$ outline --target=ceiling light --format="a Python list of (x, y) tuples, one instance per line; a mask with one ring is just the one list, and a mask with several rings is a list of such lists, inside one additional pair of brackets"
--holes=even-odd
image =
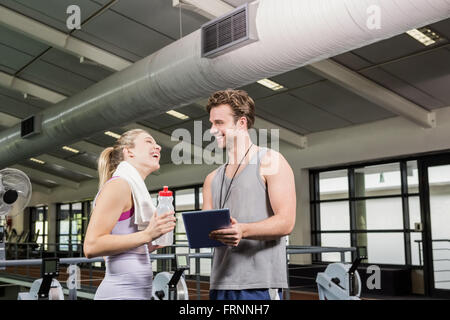
[(186, 115), (181, 113), (174, 110), (170, 110), (166, 112), (168, 114), (179, 119), (184, 120), (188, 119), (190, 118)]
[(31, 161), (44, 165), (42, 164), (45, 164), (45, 162), (41, 160), (34, 158), (30, 158)]
[(62, 149), (76, 154), (79, 153), (79, 150), (66, 146), (63, 146)]
[(439, 41), (443, 38), (438, 34), (430, 29), (426, 27), (418, 29), (413, 29), (406, 32), (409, 35), (426, 46), (428, 46), (434, 44)]
[(105, 133), (104, 131), (104, 134), (114, 138), (117, 139), (118, 139), (122, 136), (118, 134), (110, 131), (106, 131)]
[(266, 78), (258, 81), (256, 82), (272, 90), (276, 91), (284, 88), (284, 86)]

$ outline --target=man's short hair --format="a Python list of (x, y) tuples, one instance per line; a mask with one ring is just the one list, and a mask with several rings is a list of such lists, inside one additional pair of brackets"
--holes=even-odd
[(232, 108), (233, 116), (236, 123), (242, 116), (246, 117), (247, 121), (247, 130), (253, 127), (255, 120), (255, 104), (252, 98), (245, 91), (241, 90), (225, 89), (227, 90), (216, 91), (209, 97), (206, 109), (209, 115), (212, 108), (216, 107), (220, 105), (228, 105)]

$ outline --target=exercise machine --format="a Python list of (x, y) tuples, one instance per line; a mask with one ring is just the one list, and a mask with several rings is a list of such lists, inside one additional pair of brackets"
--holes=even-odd
[(185, 270), (189, 269), (189, 254), (175, 254), (175, 261), (176, 263), (175, 272), (161, 272), (157, 274), (153, 280), (152, 291), (152, 300), (188, 300), (188, 291), (185, 279), (183, 274)]
[(64, 295), (62, 287), (57, 279), (56, 279), (59, 275), (59, 258), (42, 258), (41, 272), (42, 278), (35, 280), (32, 285), (29, 292), (21, 292), (18, 296), (18, 300), (64, 300)]
[(317, 273), (316, 282), (318, 286), (319, 300), (360, 300), (361, 288), (361, 280), (357, 268), (363, 259), (366, 259), (363, 257), (359, 257), (352, 264), (336, 263), (329, 264), (324, 272)]

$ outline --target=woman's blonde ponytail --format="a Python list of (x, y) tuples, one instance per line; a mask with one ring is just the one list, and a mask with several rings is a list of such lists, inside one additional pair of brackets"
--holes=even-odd
[(123, 147), (134, 148), (134, 139), (141, 133), (148, 133), (141, 129), (134, 129), (126, 132), (121, 135), (121, 136), (116, 142), (113, 147), (109, 147), (103, 150), (98, 160), (99, 186), (99, 190), (112, 176), (117, 167), (123, 159)]
[(98, 160), (99, 184), (99, 190), (105, 183), (105, 182), (111, 178), (113, 173), (111, 162), (111, 155), (115, 148), (111, 147), (107, 147), (109, 148), (104, 149), (100, 156)]

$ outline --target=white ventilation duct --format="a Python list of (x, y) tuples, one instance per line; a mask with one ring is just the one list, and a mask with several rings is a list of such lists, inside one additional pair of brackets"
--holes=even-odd
[[(450, 0), (262, 0), (257, 7), (256, 23), (259, 40), (236, 50), (212, 59), (201, 58), (201, 32), (198, 30), (85, 90), (45, 110), (42, 114), (42, 134), (26, 140), (20, 138), (20, 126), (13, 127), (0, 133), (0, 168), (48, 151), (58, 146), (71, 143), (111, 127), (122, 125), (184, 105), (206, 96), (218, 89), (239, 87), (269, 77), (292, 70), (305, 65), (382, 40), (418, 27), (448, 18), (450, 14)], [(366, 24), (378, 14), (380, 19), (380, 28), (369, 29)]]

